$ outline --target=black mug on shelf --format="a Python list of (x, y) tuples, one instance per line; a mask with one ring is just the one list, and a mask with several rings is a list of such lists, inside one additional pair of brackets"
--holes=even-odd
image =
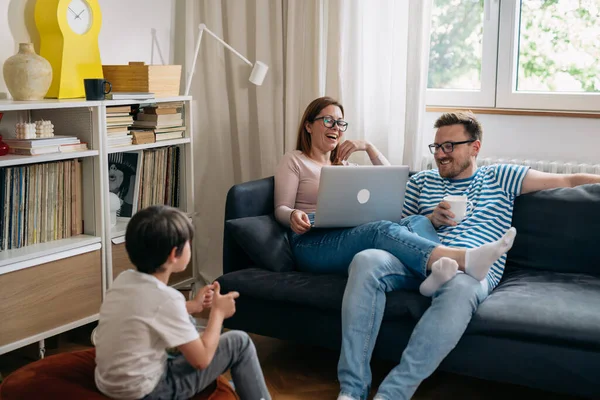
[(84, 79), (84, 86), (85, 90), (86, 100), (104, 100), (106, 95), (112, 91), (112, 84), (104, 79), (98, 78), (92, 79)]

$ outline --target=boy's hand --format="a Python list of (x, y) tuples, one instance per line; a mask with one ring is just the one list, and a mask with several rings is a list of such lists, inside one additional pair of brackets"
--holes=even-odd
[(212, 312), (216, 312), (221, 313), (224, 319), (231, 317), (235, 312), (235, 299), (239, 297), (239, 293), (235, 291), (230, 292), (224, 295), (220, 295), (220, 285), (216, 280), (213, 284), (214, 288), (214, 294), (212, 306)]
[(193, 314), (202, 312), (203, 310), (212, 307), (214, 289), (214, 285), (210, 284), (203, 287), (198, 291), (194, 299), (188, 302), (188, 313)]

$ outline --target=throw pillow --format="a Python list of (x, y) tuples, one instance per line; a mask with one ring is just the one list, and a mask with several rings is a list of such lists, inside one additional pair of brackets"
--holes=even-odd
[(267, 215), (234, 219), (226, 221), (226, 226), (242, 249), (247, 253), (250, 258), (257, 266), (276, 272), (292, 271), (294, 268), (294, 260), (288, 240), (286, 229), (277, 222), (272, 214)]

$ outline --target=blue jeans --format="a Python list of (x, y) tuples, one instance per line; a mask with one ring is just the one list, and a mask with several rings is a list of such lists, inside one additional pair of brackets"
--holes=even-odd
[[(343, 299), (342, 310), (342, 346), (338, 369), (338, 378), (340, 382), (340, 393), (354, 399), (366, 399), (370, 390), (371, 380), (370, 360), (382, 320), (386, 301), (386, 292), (397, 290), (417, 290), (424, 277), (417, 273), (388, 252), (372, 249), (357, 254), (350, 264), (348, 280)], [(400, 362), (387, 376), (379, 387), (375, 400), (409, 400), (421, 382), (433, 373), (441, 362), (457, 344), (467, 327), (478, 306), (490, 293), (485, 279), (481, 282), (463, 273), (459, 273), (434, 294), (431, 305), (418, 322), (402, 355)]]
[[(440, 244), (435, 229), (427, 217), (415, 215), (402, 219), (401, 223), (396, 223), (388, 221), (380, 221), (364, 224), (353, 228), (333, 229), (314, 228), (306, 233), (300, 235), (290, 231), (289, 238), (291, 247), (298, 269), (305, 272), (347, 274), (349, 264), (357, 253), (367, 249), (379, 249), (388, 251), (412, 269), (414, 273), (424, 278), (427, 273), (426, 266), (432, 250)], [(309, 213), (309, 220), (313, 221), (314, 215)]]

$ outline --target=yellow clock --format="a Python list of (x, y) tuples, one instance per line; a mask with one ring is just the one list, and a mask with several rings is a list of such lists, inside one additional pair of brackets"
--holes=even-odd
[(53, 98), (79, 98), (85, 96), (83, 80), (87, 78), (103, 78), (98, 40), (102, 19), (100, 8), (98, 0), (37, 0), (35, 8), (35, 22), (40, 35), (40, 55), (49, 61), (53, 69), (53, 79), (46, 97)]

